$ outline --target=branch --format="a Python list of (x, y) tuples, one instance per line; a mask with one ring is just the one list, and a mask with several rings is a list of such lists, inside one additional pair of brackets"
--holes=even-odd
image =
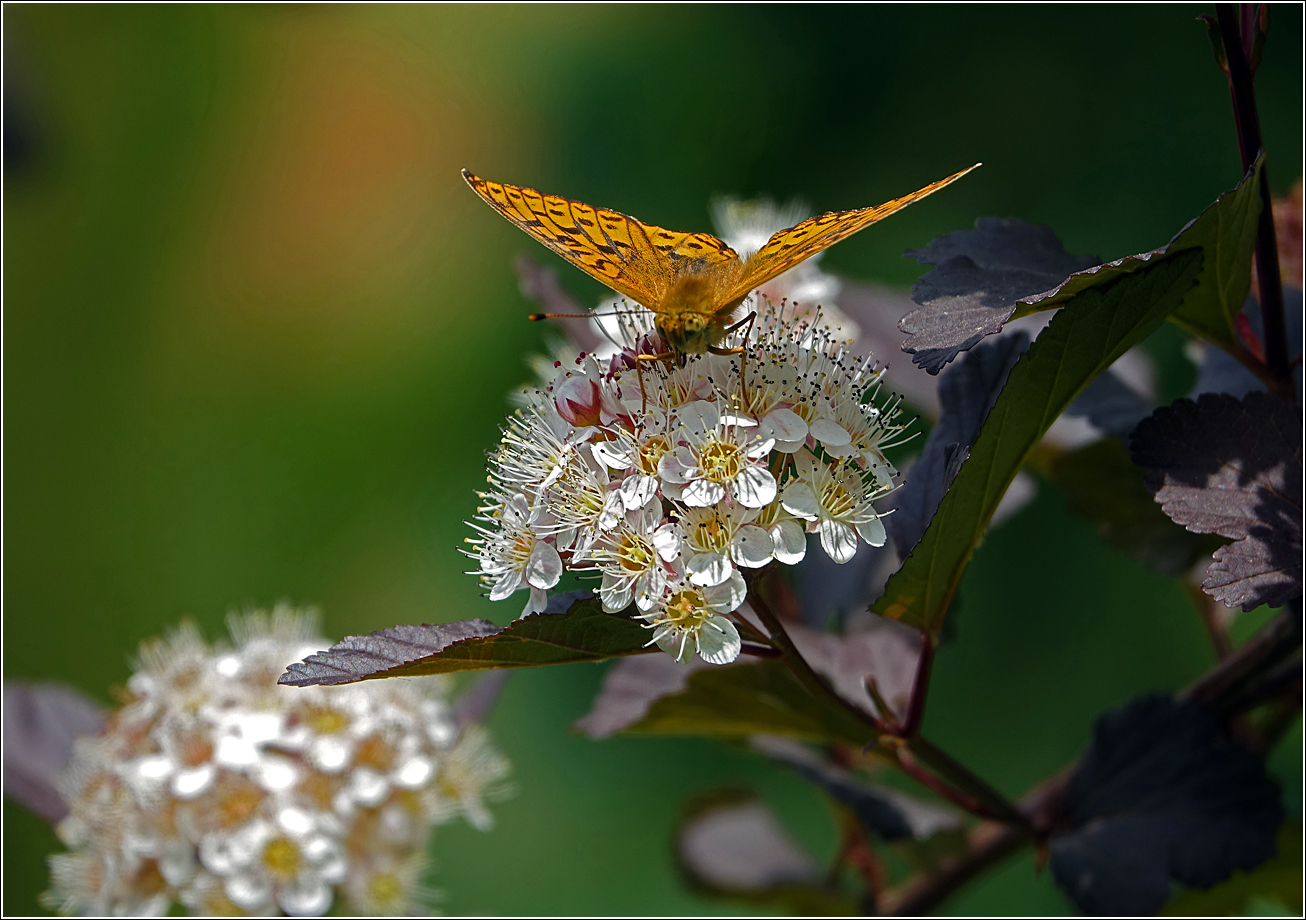
[[(939, 870), (931, 875), (916, 877), (882, 895), (879, 902), (883, 915), (910, 916), (928, 913), (975, 876), (1019, 850), (1027, 841), (1044, 839), (1050, 831), (1065, 784), (1075, 767), (1073, 763), (1032, 790), (1019, 802), (1019, 810), (1034, 831), (1033, 835), (1018, 825), (993, 822), (980, 823), (970, 834), (966, 853), (943, 862)], [(1226, 714), (1240, 702), (1261, 697), (1262, 687), (1275, 691), (1291, 686), (1290, 674), (1300, 680), (1300, 656), (1292, 656), (1301, 646), (1301, 612), (1290, 609), (1279, 614), (1259, 632), (1177, 696), (1199, 700), (1218, 713)], [(1295, 699), (1286, 702), (1282, 712), (1271, 713), (1270, 723), (1261, 730), (1266, 743), (1273, 740), (1296, 716), (1299, 706)]]
[[(1260, 294), (1266, 362), (1270, 372), (1279, 382), (1290, 381), (1290, 372), (1284, 304), (1280, 277), (1268, 175), (1263, 164), (1260, 189), (1262, 202), (1256, 246), (1256, 263)], [(1249, 169), (1263, 148), (1251, 71), (1240, 32), (1237, 11), (1234, 4), (1216, 4), (1217, 20), (1223, 41), (1244, 173)]]

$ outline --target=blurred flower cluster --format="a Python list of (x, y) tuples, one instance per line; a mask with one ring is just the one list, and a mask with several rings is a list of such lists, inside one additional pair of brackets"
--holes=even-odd
[(52, 888), (45, 896), (46, 905), (67, 913), (94, 915), (163, 915), (178, 901), (195, 915), (323, 915), (338, 900), (349, 913), (392, 915), (423, 909), (431, 894), (420, 887), (430, 828), (460, 816), (483, 830), (492, 822), (483, 800), (496, 792), (509, 767), (478, 726), (458, 727), (445, 700), (448, 685), (438, 677), (299, 690), (275, 684), (286, 664), (325, 646), (313, 614), (281, 606), (270, 615), (254, 613), (230, 619), (234, 647), (210, 646), (190, 623), (143, 646), (120, 706), (101, 735), (80, 740), (61, 786), (70, 811), (56, 830), (70, 852), (51, 857)]
[[(614, 348), (602, 356), (588, 353), (555, 362), (550, 379), (525, 394), (490, 461), (490, 483), (468, 542), (492, 601), (528, 590), (527, 613), (545, 609), (546, 593), (569, 570), (597, 575), (604, 610), (620, 612), (633, 602), (659, 648), (685, 662), (697, 654), (710, 663), (729, 663), (741, 652), (740, 635), (729, 617), (746, 599), (745, 571), (776, 561), (794, 565), (806, 554), (806, 533), (816, 533), (832, 561), (848, 562), (861, 544), (884, 545), (885, 531), (872, 502), (890, 492), (896, 472), (882, 452), (901, 436), (897, 399), (879, 396), (880, 371), (870, 358), (852, 357), (847, 327), (833, 330), (821, 311), (787, 296), (825, 296), (837, 283), (806, 262), (745, 302), (740, 312), (759, 309), (756, 320), (721, 343), (742, 349), (741, 355), (691, 355), (667, 362), (638, 361), (637, 355), (665, 352), (647, 311), (619, 302), (598, 319)], [(745, 238), (730, 240), (747, 252), (753, 237), (765, 241), (770, 226), (793, 218), (768, 205), (722, 207)]]

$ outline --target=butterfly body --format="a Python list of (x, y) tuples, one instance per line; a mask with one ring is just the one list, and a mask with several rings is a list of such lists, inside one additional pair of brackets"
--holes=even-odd
[(734, 312), (751, 291), (824, 249), (958, 179), (975, 166), (907, 195), (875, 207), (823, 214), (776, 233), (759, 250), (744, 260), (724, 242), (708, 234), (670, 231), (620, 213), (522, 187), (488, 181), (463, 170), (463, 177), (476, 193), (505, 218), (575, 266), (655, 314), (655, 325), (673, 354), (681, 356), (716, 350), (732, 321)]
[(717, 346), (725, 332), (726, 324), (744, 298), (722, 301), (730, 293), (722, 291), (722, 272), (709, 270), (684, 274), (675, 279), (661, 301), (651, 308), (655, 315), (655, 326), (670, 349), (677, 354), (701, 354)]

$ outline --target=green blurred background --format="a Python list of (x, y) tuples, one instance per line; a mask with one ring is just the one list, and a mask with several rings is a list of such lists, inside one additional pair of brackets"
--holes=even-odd
[[(458, 551), (510, 388), (528, 375), (522, 357), (543, 344), (509, 266), (515, 252), (547, 255), (475, 200), (458, 168), (608, 206), (675, 229), (708, 229), (707, 202), (714, 193), (802, 195), (819, 211), (879, 203), (982, 159), (986, 165), (963, 182), (828, 253), (824, 266), (846, 277), (908, 286), (922, 269), (900, 253), (989, 214), (1050, 224), (1071, 250), (1113, 258), (1161, 244), (1241, 175), (1228, 92), (1192, 7), (141, 7), (4, 6), (4, 665), (6, 679), (61, 679), (106, 702), (138, 642), (189, 615), (216, 637), (228, 609), (284, 599), (321, 605), (331, 637), (407, 622), (514, 617), (520, 604), (485, 602)], [(1105, 546), (1046, 482), (1034, 503), (991, 535), (965, 578), (958, 636), (941, 651), (926, 731), (1013, 795), (1080, 752), (1095, 714), (1144, 690), (1177, 688), (1213, 662), (1203, 629), (1178, 587)], [(736, 913), (683, 891), (668, 861), (671, 828), (683, 798), (717, 783), (752, 783), (763, 789), (798, 836), (824, 857), (832, 853), (832, 816), (812, 791), (744, 753), (705, 741), (643, 738), (590, 742), (567, 731), (599, 686), (599, 665), (514, 673), (489, 724), (515, 765), (516, 798), (496, 806), (496, 830), (441, 829), (432, 847), (444, 913)], [(1280, 193), (1301, 174), (1301, 7), (1276, 5), (1257, 87), (1271, 179)], [(1026, 853), (945, 905), (956, 913), (1067, 913), (1070, 907)], [(53, 834), (8, 801), (4, 803), (4, 912), (34, 913)], [(1273, 757), (1300, 815), (1300, 728)], [(1171, 397), (1191, 383), (1191, 369), (1173, 359), (1163, 386)], [(588, 303), (600, 288), (569, 269), (562, 282)], [(1175, 356), (1180, 336), (1163, 329), (1152, 350)]]

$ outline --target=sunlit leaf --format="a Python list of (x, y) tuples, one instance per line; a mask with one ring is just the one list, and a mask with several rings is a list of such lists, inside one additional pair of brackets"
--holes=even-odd
[(906, 482), (893, 496), (894, 513), (884, 518), (885, 527), (900, 555), (905, 556), (919, 541), (977, 437), (984, 421), (1005, 384), (1012, 367), (1029, 346), (1029, 337), (1022, 332), (1007, 336), (976, 348), (940, 377), (939, 392), (941, 411), (921, 453), (913, 464)]
[(1180, 303), (1201, 272), (1202, 251), (1193, 249), (1153, 260), (1144, 267), (1078, 292), (1059, 312), (1014, 366), (967, 459), (916, 547), (888, 583), (884, 596), (873, 606), (874, 611), (936, 634), (962, 575), (1006, 489), (1044, 433), (1085, 386), (1158, 325)]
[(1202, 588), (1225, 604), (1249, 610), (1263, 603), (1278, 607), (1300, 594), (1302, 571), (1302, 419), (1298, 408), (1268, 393), (1252, 392), (1241, 400), (1226, 394), (1205, 394), (1195, 402), (1186, 398), (1159, 410), (1137, 428), (1130, 443), (1134, 461), (1147, 469), (1145, 483), (1166, 515), (1192, 532), (1216, 534), (1236, 541), (1217, 550)]
[(1266, 772), (1263, 758), (1221, 735), (1217, 719), (1194, 701), (1178, 703), (1167, 696), (1141, 698), (1104, 715), (1097, 723), (1091, 745), (1075, 769), (1062, 796), (1050, 845), (1050, 868), (1057, 883), (1082, 911), (1092, 914), (1137, 915), (1154, 913), (1169, 898), (1172, 881), (1204, 889), (1228, 878), (1235, 869), (1252, 870), (1275, 854), (1275, 836), (1283, 817), (1282, 794)]
[(684, 691), (654, 700), (644, 717), (625, 730), (638, 734), (698, 735), (729, 738), (745, 738), (758, 734), (779, 735), (813, 741), (836, 741), (860, 746), (871, 740), (874, 734), (867, 726), (835, 704), (816, 697), (778, 660), (765, 661), (699, 670), (689, 675)]
[(586, 599), (574, 601), (566, 613), (538, 613), (519, 619), (504, 629), (480, 619), (437, 625), (398, 626), (344, 639), (327, 650), (290, 665), (278, 682), (294, 686), (343, 684), (366, 679), (549, 665), (598, 660), (645, 652), (650, 632), (637, 622), (603, 612), (600, 603), (584, 593)]

